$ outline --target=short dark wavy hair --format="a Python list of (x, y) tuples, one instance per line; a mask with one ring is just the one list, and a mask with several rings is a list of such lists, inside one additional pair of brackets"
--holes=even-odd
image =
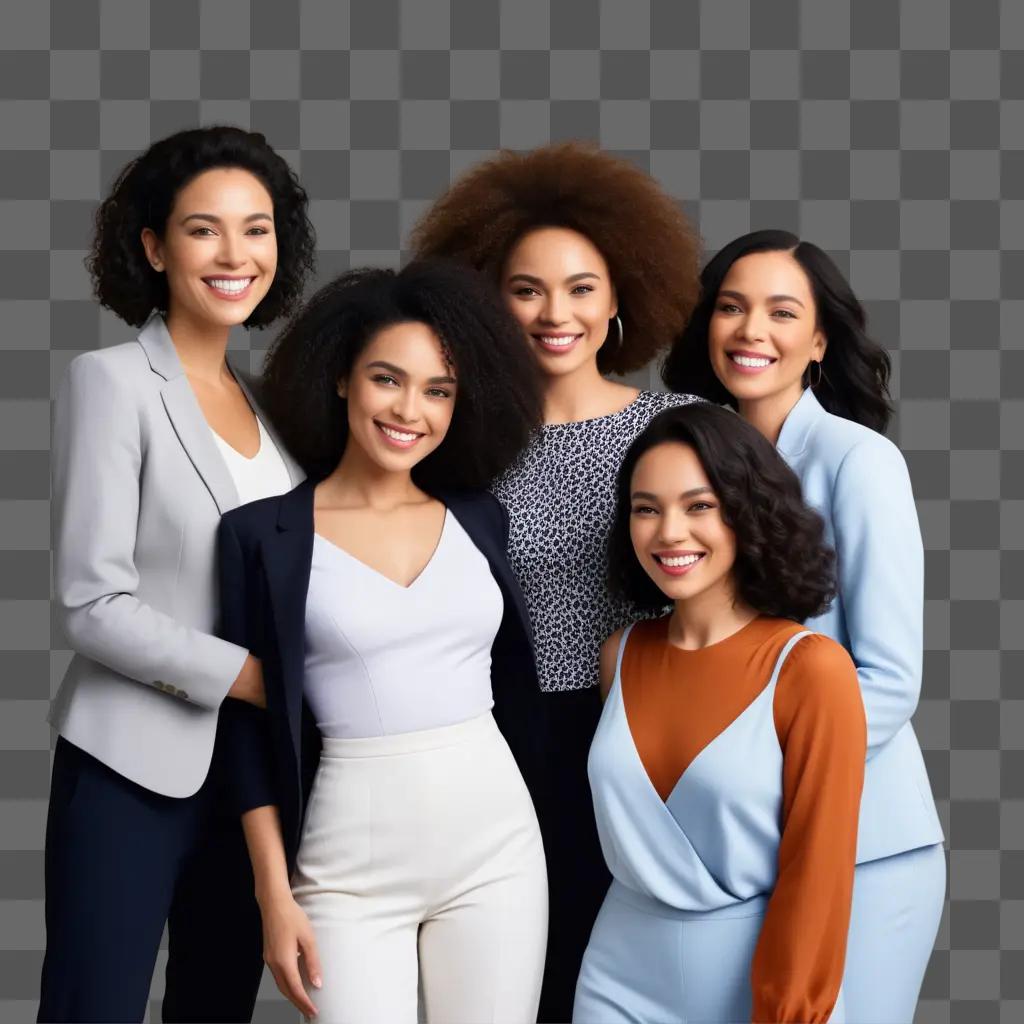
[(543, 227), (564, 227), (588, 237), (606, 261), (617, 296), (623, 336), (620, 344), (610, 341), (597, 352), (600, 372), (624, 374), (641, 368), (667, 347), (682, 329), (697, 300), (699, 239), (678, 205), (651, 176), (630, 162), (578, 141), (542, 147), (526, 153), (507, 151), (470, 169), (435, 202), (412, 232), (411, 245), (418, 256), (452, 258), (481, 270), (497, 281), (512, 247), (528, 232)]
[(165, 275), (154, 270), (145, 256), (140, 234), (147, 226), (162, 238), (177, 193), (200, 173), (216, 168), (239, 168), (251, 172), (264, 184), (272, 198), (278, 251), (277, 270), (270, 289), (244, 324), (248, 327), (262, 327), (291, 312), (301, 297), (306, 279), (314, 264), (315, 234), (307, 214), (308, 196), (291, 169), (260, 134), (225, 125), (184, 130), (154, 143), (121, 171), (110, 193), (96, 211), (94, 241), (86, 262), (98, 301), (131, 326), (141, 326), (155, 309), (166, 313), (170, 299)]
[(888, 386), (892, 363), (886, 350), (868, 335), (866, 312), (835, 263), (821, 248), (786, 231), (770, 229), (746, 234), (728, 244), (709, 261), (701, 275), (701, 298), (689, 322), (666, 359), (662, 369), (662, 378), (669, 389), (690, 391), (713, 402), (735, 406), (736, 402), (714, 374), (708, 350), (709, 326), (721, 285), (735, 261), (754, 252), (789, 251), (808, 276), (814, 298), (819, 325), (827, 340), (820, 382), (813, 391), (826, 411), (884, 433), (892, 413)]
[(436, 261), (418, 261), (398, 272), (388, 269), (358, 269), (347, 272), (318, 291), (270, 347), (264, 379), (266, 406), (285, 443), (310, 478), (320, 479), (329, 474), (341, 460), (348, 434), (345, 402), (337, 393), (337, 382), (348, 375), (360, 353), (381, 330), (398, 323), (414, 322), (426, 325), (436, 334), (456, 371), (458, 385), (452, 422), (444, 441), (413, 469), (413, 478), (422, 488), (483, 488), (512, 463), (542, 419), (542, 404), (539, 371), (519, 326), (488, 281), (469, 268)]
[(722, 519), (735, 535), (737, 551), (733, 571), (738, 597), (763, 614), (802, 621), (826, 611), (836, 593), (835, 553), (825, 542), (824, 523), (820, 515), (804, 503), (799, 480), (768, 440), (733, 411), (705, 403), (694, 403), (660, 412), (632, 444), (621, 465), (617, 485), (617, 505), (609, 546), (609, 579), (612, 589), (650, 612), (665, 608), (666, 597), (639, 564), (630, 538), (631, 484), (635, 467), (643, 454), (664, 443), (680, 443), (693, 448), (720, 503)]

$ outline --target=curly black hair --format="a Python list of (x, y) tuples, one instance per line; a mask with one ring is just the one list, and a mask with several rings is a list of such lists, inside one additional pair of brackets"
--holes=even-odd
[(684, 331), (674, 344), (662, 367), (662, 377), (668, 389), (689, 391), (716, 403), (736, 406), (736, 401), (714, 374), (708, 350), (709, 325), (722, 283), (734, 263), (740, 258), (757, 252), (784, 251), (791, 253), (807, 275), (814, 297), (819, 325), (827, 340), (820, 384), (815, 386), (815, 396), (827, 411), (884, 433), (892, 413), (888, 386), (892, 364), (887, 351), (867, 334), (867, 317), (861, 304), (833, 260), (819, 247), (783, 230), (767, 229), (741, 236), (724, 247), (707, 263), (701, 275), (701, 297)]
[(677, 443), (693, 448), (721, 505), (722, 520), (735, 534), (736, 556), (732, 571), (738, 597), (762, 614), (802, 621), (825, 612), (836, 594), (835, 553), (825, 542), (824, 523), (820, 515), (804, 503), (799, 480), (773, 446), (761, 433), (732, 411), (706, 403), (695, 403), (662, 411), (635, 440), (623, 460), (617, 482), (617, 506), (609, 545), (609, 581), (613, 590), (649, 612), (665, 608), (666, 597), (640, 565), (630, 539), (631, 486), (634, 469), (643, 455), (660, 444)]
[(412, 232), (410, 244), (417, 256), (452, 258), (481, 270), (498, 281), (513, 245), (532, 230), (547, 227), (565, 227), (588, 238), (606, 261), (617, 295), (623, 330), (621, 343), (604, 345), (597, 354), (599, 372), (625, 374), (640, 368), (666, 349), (682, 329), (697, 300), (698, 237), (679, 206), (652, 177), (632, 163), (579, 141), (541, 147), (526, 153), (506, 151), (469, 169), (433, 204)]
[(347, 441), (346, 403), (337, 393), (337, 382), (348, 375), (360, 352), (383, 328), (408, 321), (424, 324), (436, 334), (458, 377), (458, 389), (452, 421), (444, 441), (413, 469), (413, 480), (427, 491), (439, 488), (484, 488), (515, 459), (541, 421), (542, 405), (539, 370), (517, 324), (490, 283), (470, 268), (438, 261), (414, 261), (398, 272), (388, 269), (358, 269), (349, 271), (319, 290), (274, 342), (268, 354), (264, 378), (266, 406), (286, 445), (310, 478), (322, 479), (338, 465)]
[(94, 241), (86, 262), (98, 301), (131, 326), (141, 326), (155, 309), (166, 313), (170, 299), (165, 275), (154, 270), (145, 256), (140, 233), (148, 227), (162, 238), (175, 198), (182, 188), (201, 173), (216, 168), (239, 168), (251, 172), (264, 184), (272, 198), (278, 250), (277, 271), (269, 291), (245, 322), (245, 327), (262, 327), (291, 312), (301, 298), (306, 279), (314, 264), (315, 234), (307, 214), (308, 196), (291, 169), (260, 134), (229, 126), (213, 126), (181, 131), (156, 142), (124, 168), (96, 212)]

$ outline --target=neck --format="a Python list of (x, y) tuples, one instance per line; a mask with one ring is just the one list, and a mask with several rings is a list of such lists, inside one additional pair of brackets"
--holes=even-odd
[(737, 597), (730, 581), (728, 587), (717, 587), (688, 599), (676, 601), (669, 625), (669, 640), (677, 646), (693, 650), (703, 648), (727, 638), (752, 621), (758, 614), (756, 610)]
[(773, 445), (777, 445), (778, 439), (785, 421), (803, 394), (802, 386), (794, 390), (789, 390), (758, 399), (738, 401), (737, 406), (739, 414), (767, 438)]
[(623, 406), (622, 385), (606, 380), (600, 373), (595, 359), (581, 366), (571, 373), (545, 377), (544, 386), (544, 423), (549, 424), (570, 423), (605, 415), (619, 410)]
[(186, 373), (191, 377), (217, 382), (227, 372), (226, 357), (230, 328), (226, 326), (200, 321), (172, 305), (166, 317), (166, 325), (180, 361)]
[(406, 504), (422, 501), (424, 492), (413, 482), (410, 471), (388, 471), (370, 459), (359, 445), (350, 442), (346, 446), (343, 456), (331, 474), (318, 485), (318, 491), (332, 504), (338, 504), (350, 507), (367, 507), (384, 512)]

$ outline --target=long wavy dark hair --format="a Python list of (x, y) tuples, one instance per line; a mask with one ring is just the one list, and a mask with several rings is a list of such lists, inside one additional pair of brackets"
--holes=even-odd
[(666, 443), (685, 444), (694, 450), (720, 503), (722, 519), (735, 535), (736, 557), (732, 571), (737, 596), (762, 614), (802, 621), (825, 612), (836, 594), (835, 553), (825, 542), (824, 523), (820, 515), (805, 504), (799, 480), (766, 437), (734, 412), (704, 402), (671, 408), (658, 414), (632, 444), (621, 465), (617, 483), (617, 502), (609, 549), (609, 580), (612, 590), (649, 612), (665, 608), (668, 599), (639, 564), (630, 536), (632, 475), (640, 458), (651, 449)]
[(307, 195), (293, 171), (261, 134), (229, 126), (212, 126), (182, 131), (158, 141), (126, 165), (96, 212), (94, 242), (86, 261), (98, 301), (131, 326), (141, 326), (155, 309), (166, 313), (170, 299), (165, 274), (156, 272), (146, 259), (140, 235), (146, 226), (162, 238), (176, 196), (189, 182), (205, 171), (221, 168), (239, 168), (250, 172), (262, 182), (272, 198), (277, 250), (277, 269), (270, 289), (245, 322), (246, 327), (260, 327), (291, 313), (300, 300), (315, 254), (315, 234), (307, 213)]
[(736, 407), (736, 401), (714, 374), (708, 350), (709, 325), (722, 284), (734, 262), (754, 252), (789, 251), (807, 275), (815, 300), (818, 323), (827, 340), (820, 384), (815, 385), (814, 394), (827, 411), (884, 433), (892, 413), (889, 391), (891, 361), (887, 351), (867, 334), (866, 312), (837, 266), (821, 248), (786, 231), (771, 229), (749, 233), (729, 243), (708, 262), (701, 275), (701, 296), (688, 324), (673, 346), (662, 367), (662, 377), (669, 390), (692, 392), (716, 403)]
[(458, 386), (453, 417), (443, 442), (413, 468), (413, 479), (422, 488), (484, 488), (516, 458), (543, 417), (539, 370), (520, 328), (488, 280), (470, 268), (438, 261), (418, 261), (398, 272), (388, 269), (355, 269), (320, 288), (271, 346), (264, 371), (264, 402), (286, 445), (310, 478), (321, 479), (330, 473), (342, 458), (348, 435), (346, 404), (336, 391), (339, 380), (348, 376), (360, 353), (380, 331), (397, 323), (424, 323), (437, 336), (456, 373)]

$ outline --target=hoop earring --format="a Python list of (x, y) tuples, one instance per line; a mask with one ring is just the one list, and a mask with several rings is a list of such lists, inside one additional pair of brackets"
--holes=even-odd
[[(813, 390), (820, 385), (824, 375), (821, 360), (817, 361), (811, 361), (806, 371), (808, 381), (807, 386)], [(817, 378), (812, 380), (813, 375), (812, 367), (817, 367)]]
[(619, 316), (615, 315), (612, 319), (616, 324), (618, 332), (618, 336), (615, 347), (619, 349), (622, 345), (624, 338), (623, 326)]

